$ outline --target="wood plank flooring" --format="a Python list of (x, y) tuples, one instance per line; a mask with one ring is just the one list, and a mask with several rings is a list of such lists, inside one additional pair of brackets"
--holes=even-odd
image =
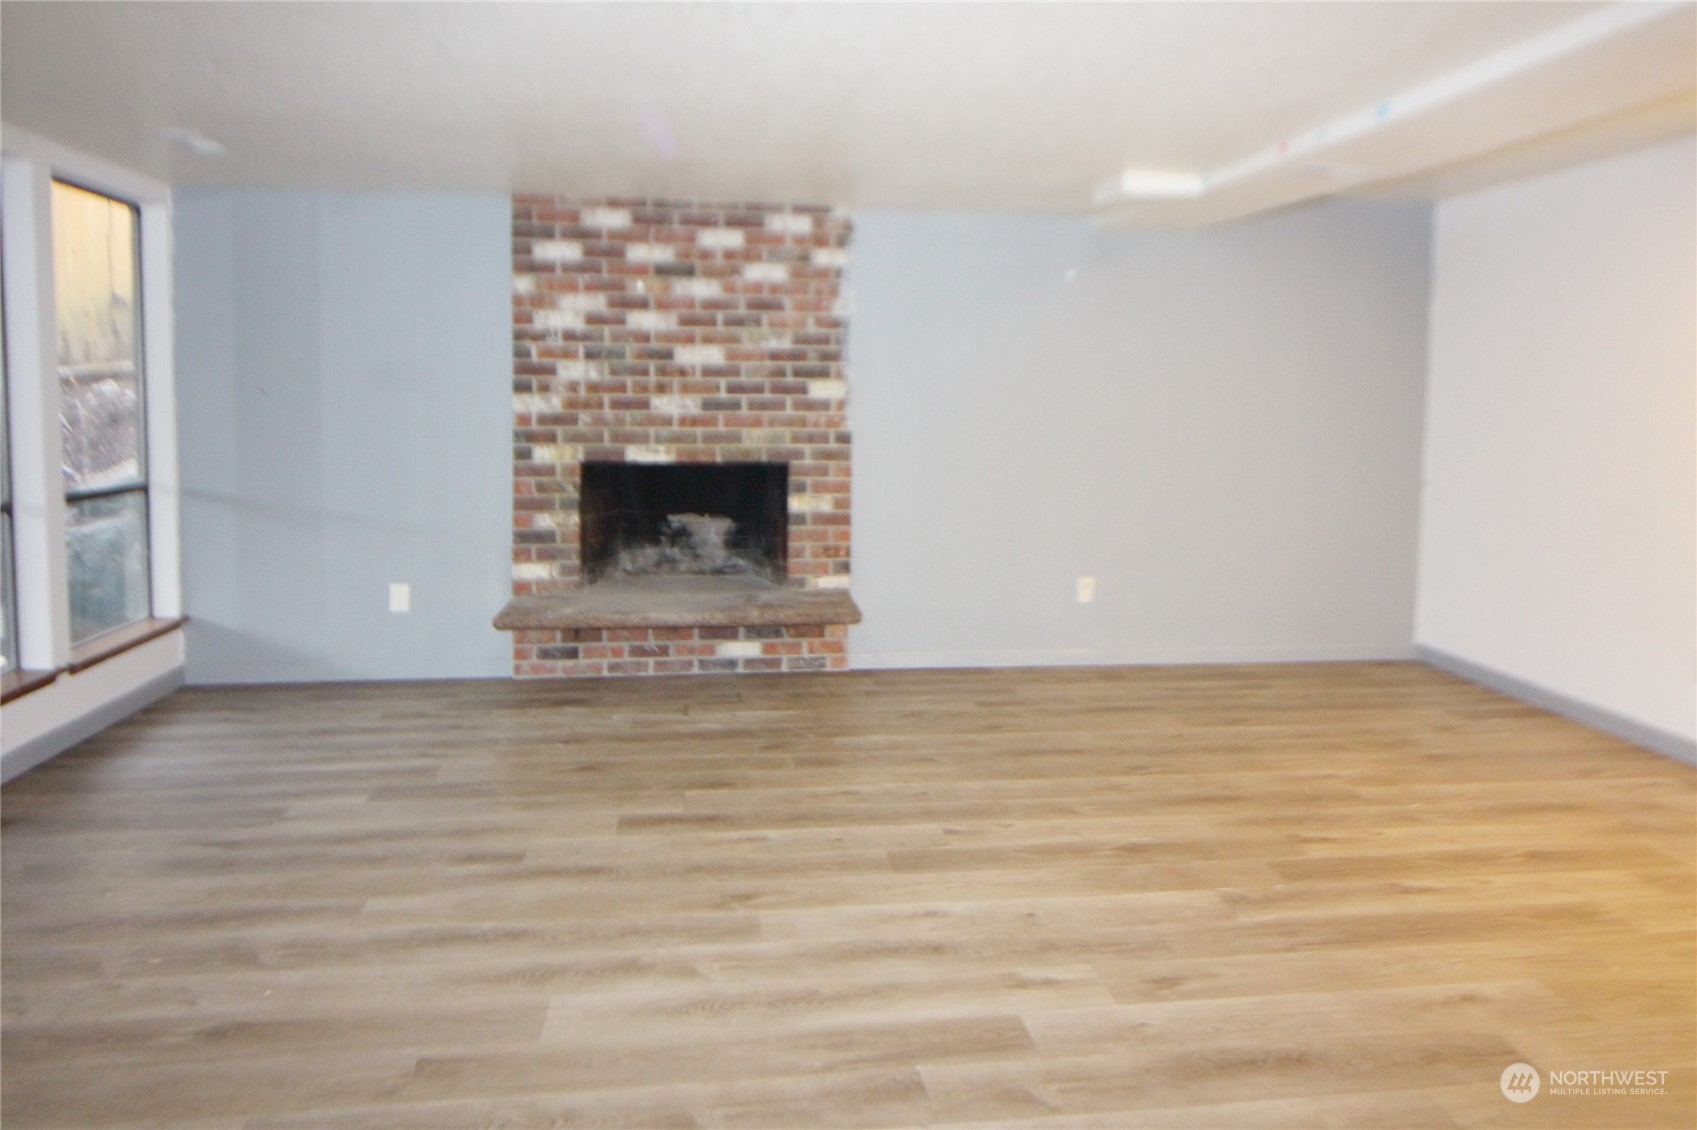
[[(1412, 663), (1230, 667), (1014, 670), (533, 683), (475, 682), (187, 690), (7, 786), (2, 799), (0, 1110), (6, 1127), (916, 1126), (1197, 1127), (1697, 1126), (1697, 786), (1691, 769)], [(1517, 1060), (1548, 1071), (1666, 1071), (1663, 1095), (1542, 1093), (1526, 1105), (1505, 1100), (1498, 1077)]]

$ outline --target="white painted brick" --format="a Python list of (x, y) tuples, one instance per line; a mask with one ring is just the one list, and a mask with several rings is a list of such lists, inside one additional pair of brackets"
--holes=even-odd
[(581, 448), (577, 445), (561, 445), (532, 445), (530, 462), (541, 463), (560, 463), (581, 461)]
[(701, 247), (720, 250), (739, 249), (745, 246), (745, 235), (741, 229), (725, 228), (708, 228), (699, 230), (696, 234), (696, 244)]
[(584, 361), (559, 361), (556, 366), (556, 376), (561, 379), (583, 381), (604, 379), (607, 375), (607, 367), (604, 362)]
[(752, 658), (761, 656), (763, 653), (761, 641), (729, 641), (718, 643), (715, 649), (717, 655), (722, 658)]
[(808, 380), (808, 396), (812, 398), (840, 399), (846, 396), (847, 390), (847, 381), (832, 379)]
[(629, 228), (633, 221), (629, 210), (610, 208), (591, 208), (583, 211), (581, 221), (584, 226), (594, 227), (610, 230)]
[(533, 324), (537, 329), (556, 330), (582, 329), (585, 325), (583, 313), (575, 310), (541, 310), (534, 313)]
[(529, 394), (516, 394), (514, 398), (514, 409), (516, 413), (532, 414), (560, 410), (562, 403), (561, 397), (531, 393)]
[(849, 589), (851, 585), (851, 577), (846, 574), (833, 574), (814, 578), (814, 587), (820, 589)]
[(814, 226), (812, 216), (805, 214), (783, 213), (770, 213), (765, 218), (765, 227), (769, 232), (797, 235), (811, 234)]
[(724, 348), (720, 346), (696, 346), (678, 346), (674, 351), (674, 359), (677, 364), (724, 364), (725, 356)]
[(512, 568), (512, 579), (519, 581), (526, 581), (547, 580), (552, 578), (551, 566), (547, 563), (537, 562), (526, 562), (524, 563), (515, 563)]
[(606, 309), (606, 295), (599, 293), (564, 293), (556, 297), (555, 304), (556, 308), (563, 310), (598, 311)]
[(743, 266), (742, 277), (748, 281), (763, 282), (783, 282), (789, 280), (789, 272), (786, 265), (778, 263), (750, 263)]
[(650, 398), (653, 411), (675, 414), (685, 414), (696, 413), (700, 411), (700, 397), (663, 395)]
[(697, 298), (710, 298), (723, 296), (723, 286), (717, 279), (697, 278), (679, 280), (672, 285), (672, 292), (678, 295)]
[(810, 260), (813, 266), (842, 268), (847, 266), (848, 258), (846, 250), (841, 248), (814, 248), (810, 255)]
[(625, 448), (626, 461), (636, 463), (670, 463), (675, 461), (675, 453), (672, 447), (658, 445), (630, 445)]
[(535, 292), (536, 281), (534, 275), (524, 274), (516, 274), (513, 279), (513, 293), (520, 295), (529, 295)]
[(654, 263), (672, 262), (675, 257), (675, 248), (665, 244), (641, 243), (631, 243), (626, 248), (626, 259), (631, 262)]
[(626, 317), (626, 324), (628, 328), (653, 331), (675, 329), (677, 325), (677, 316), (669, 312), (638, 310), (629, 312)]
[(581, 242), (565, 240), (537, 241), (533, 246), (532, 257), (542, 262), (565, 262), (580, 261), (583, 257), (583, 248)]
[(795, 513), (829, 511), (833, 509), (833, 497), (828, 495), (804, 494), (791, 494), (788, 498), (788, 508), (791, 513)]

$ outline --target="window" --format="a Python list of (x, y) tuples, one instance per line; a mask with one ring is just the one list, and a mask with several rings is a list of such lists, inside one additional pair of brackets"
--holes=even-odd
[[(6, 387), (6, 365), (3, 318), (0, 318), (0, 673), (15, 671), (18, 666), (15, 589), (13, 578), (14, 563), (9, 409)], [(4, 307), (3, 284), (0, 284), (0, 310)]]
[(148, 494), (146, 474), (139, 269), (139, 218), (136, 206), (59, 181), (52, 182), (53, 250), (68, 585), (72, 643), (77, 644), (150, 616), (148, 553)]
[[(5, 774), (16, 771), (16, 753), (148, 685), (181, 663), (182, 649), (173, 391), (171, 208), (169, 186), (8, 124), (0, 138), (0, 339), (0, 429), (4, 440), (0, 461), (0, 626), (0, 698), (8, 713)], [(36, 705), (18, 714), (10, 704), (27, 695)]]

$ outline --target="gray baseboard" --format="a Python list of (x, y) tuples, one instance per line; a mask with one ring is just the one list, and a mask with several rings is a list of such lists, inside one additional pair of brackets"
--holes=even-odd
[(7, 749), (0, 756), (0, 781), (9, 781), (116, 723), (166, 697), (183, 684), (184, 668), (178, 667), (148, 681), (88, 713), (18, 746)]
[(1697, 766), (1697, 742), (1648, 725), (1425, 645), (1416, 645), (1417, 658), (1426, 664), (1669, 757)]

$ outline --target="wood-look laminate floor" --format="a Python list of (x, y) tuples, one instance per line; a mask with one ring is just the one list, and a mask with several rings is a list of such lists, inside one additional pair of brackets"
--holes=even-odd
[[(1697, 1126), (1693, 770), (1411, 663), (1271, 667), (941, 672), (571, 682), (355, 685), (186, 691), (10, 784), (3, 793), (3, 1117), (5, 1126), (1107, 1126)], [(1664, 1094), (1502, 1096), (1498, 1077), (1517, 1060), (1548, 1071), (1659, 1070)]]

